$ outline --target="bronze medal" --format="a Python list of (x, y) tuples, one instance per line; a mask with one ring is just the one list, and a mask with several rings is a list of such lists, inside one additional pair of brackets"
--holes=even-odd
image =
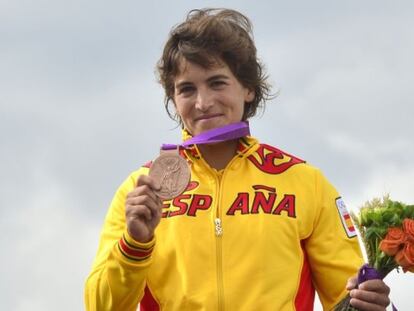
[(149, 174), (160, 186), (160, 190), (154, 192), (162, 199), (167, 200), (173, 199), (184, 192), (190, 180), (190, 170), (187, 161), (180, 156), (176, 150), (166, 151), (162, 152), (158, 158), (152, 163)]

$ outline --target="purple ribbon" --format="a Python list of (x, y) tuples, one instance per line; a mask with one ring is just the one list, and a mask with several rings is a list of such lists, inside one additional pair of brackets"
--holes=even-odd
[(163, 144), (161, 148), (163, 150), (169, 150), (176, 149), (179, 147), (187, 148), (188, 146), (196, 144), (204, 144), (217, 143), (239, 138), (245, 136), (250, 135), (250, 131), (248, 122), (239, 122), (237, 123), (233, 123), (222, 127), (209, 130), (193, 137), (185, 141), (181, 144)]
[(364, 264), (360, 269), (358, 275), (358, 284), (360, 284), (368, 280), (380, 279), (381, 280), (384, 278), (382, 274), (374, 268), (373, 268), (367, 264)]
[[(381, 273), (374, 268), (368, 265), (369, 264), (364, 264), (360, 269), (358, 273), (358, 284), (360, 284), (368, 280), (371, 280), (378, 279), (382, 280), (384, 277)], [(398, 311), (396, 307), (395, 307), (393, 303), (391, 303), (393, 311)]]

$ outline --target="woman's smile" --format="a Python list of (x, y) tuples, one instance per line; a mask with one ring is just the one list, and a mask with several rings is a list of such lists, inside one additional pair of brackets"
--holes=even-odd
[(213, 114), (208, 114), (200, 116), (195, 119), (195, 121), (199, 121), (203, 122), (204, 121), (209, 121), (213, 119), (216, 119), (223, 116), (224, 115), (220, 113), (217, 113)]

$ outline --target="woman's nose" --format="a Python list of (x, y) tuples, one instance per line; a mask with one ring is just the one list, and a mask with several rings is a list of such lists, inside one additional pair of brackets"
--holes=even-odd
[(208, 90), (198, 90), (197, 94), (196, 103), (195, 107), (201, 111), (207, 111), (213, 104), (213, 97)]

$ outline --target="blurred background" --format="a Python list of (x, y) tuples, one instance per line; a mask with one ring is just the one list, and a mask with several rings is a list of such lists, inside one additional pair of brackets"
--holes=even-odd
[[(58, 0), (19, 1), (0, 0), (0, 242), (2, 246), (0, 261), (0, 309), (5, 310), (83, 310), (83, 283), (89, 271), (96, 251), (102, 223), (112, 196), (118, 186), (129, 173), (156, 156), (161, 143), (174, 143), (180, 141), (180, 130), (164, 111), (162, 90), (153, 71), (171, 27), (182, 21), (190, 8), (227, 7), (239, 10), (252, 20), (259, 55), (279, 96), (268, 104), (262, 116), (251, 120), (252, 134), (319, 167), (338, 189), (350, 208), (356, 208), (372, 197), (390, 193), (392, 199), (414, 204), (413, 84), (414, 60), (414, 3), (410, 1), (166, 1), (140, 2), (136, 1)], [(392, 289), (391, 297), (401, 311), (413, 308), (412, 295), (414, 275), (394, 273), (385, 279)]]

